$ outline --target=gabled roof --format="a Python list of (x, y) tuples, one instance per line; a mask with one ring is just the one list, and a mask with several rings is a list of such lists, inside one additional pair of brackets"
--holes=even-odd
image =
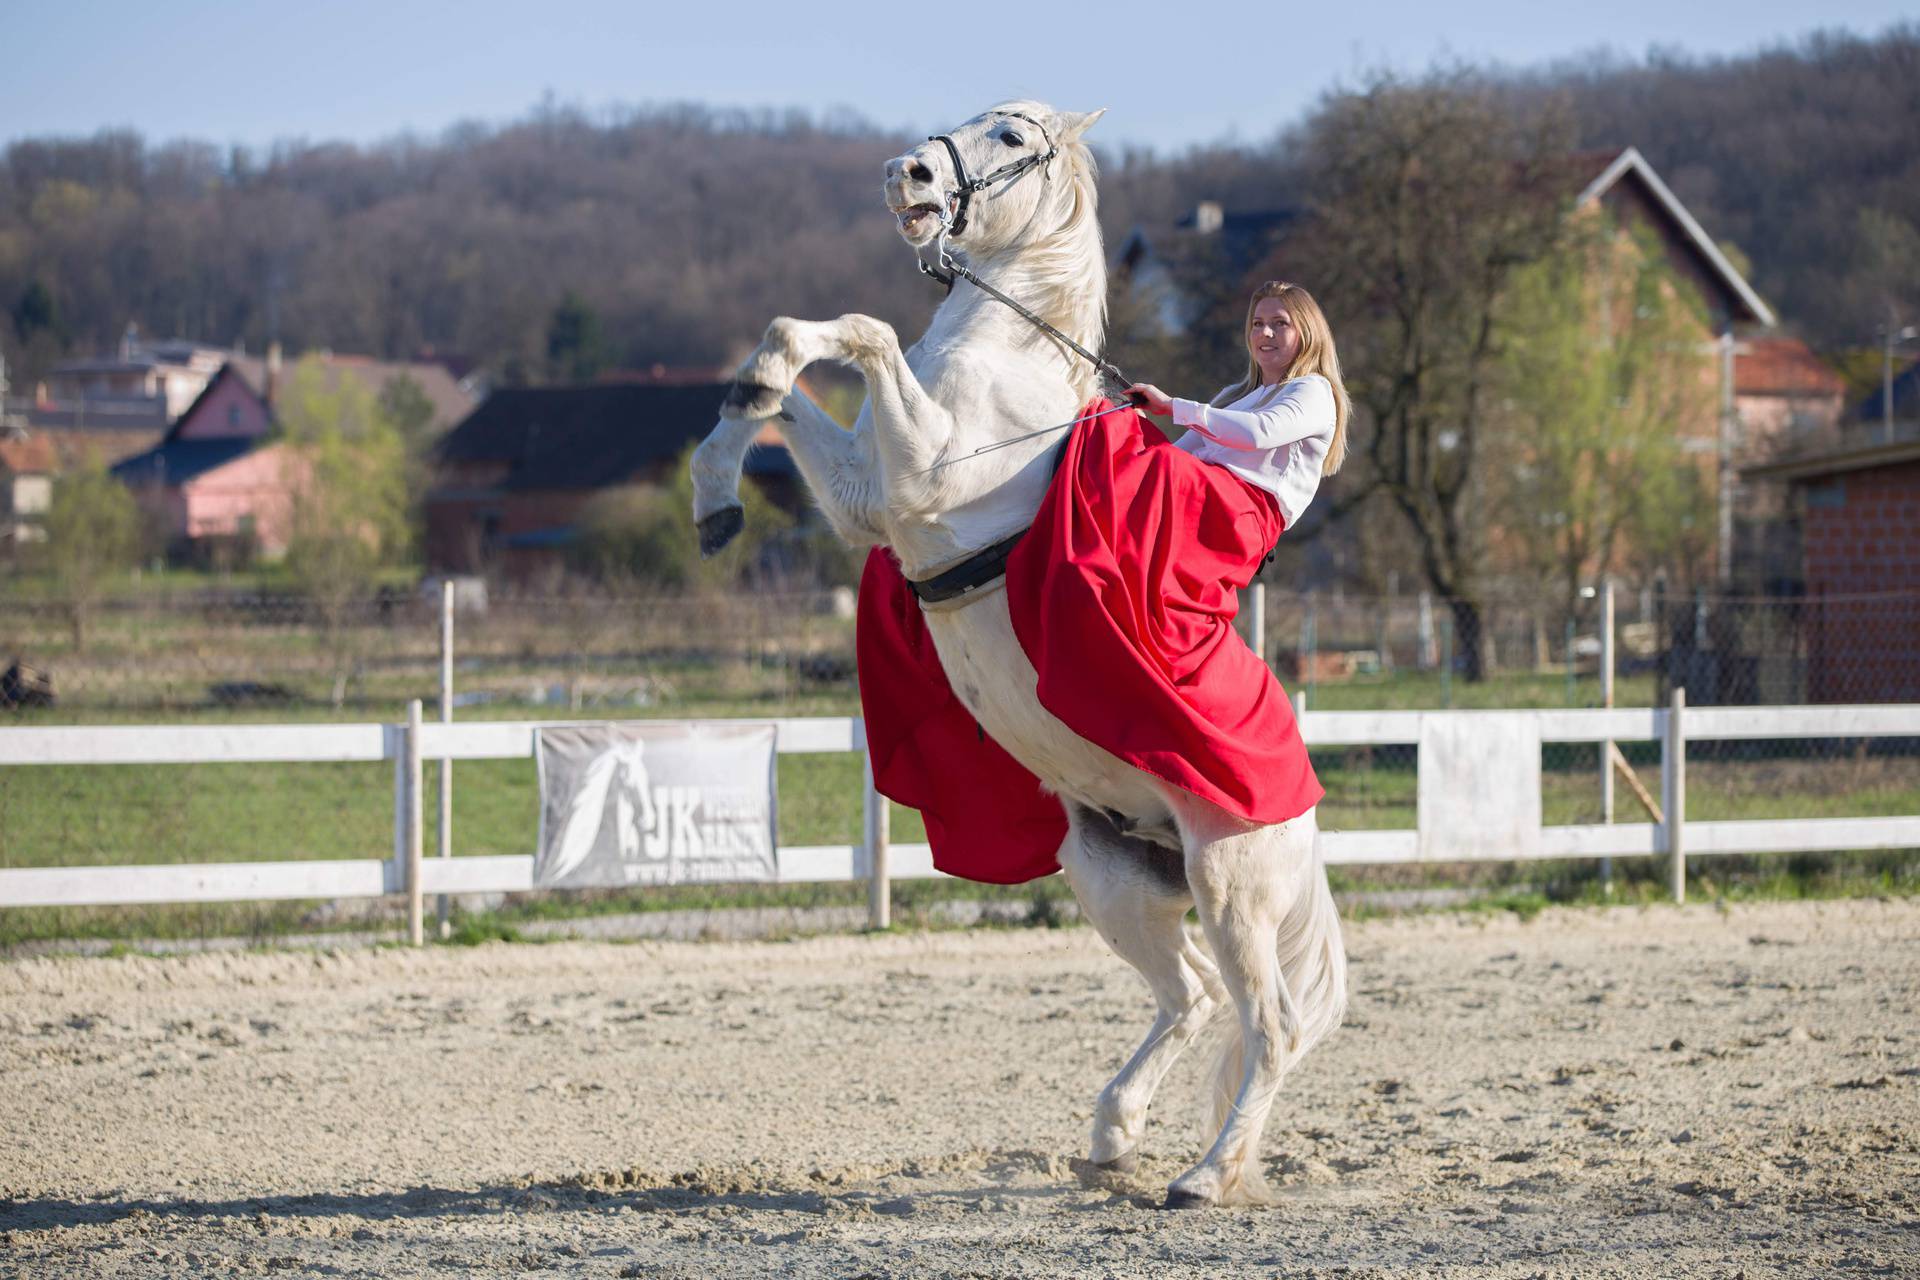
[[(473, 410), (476, 398), (461, 387), (451, 371), (443, 364), (377, 360), (368, 356), (322, 352), (286, 358), (279, 373), (283, 386), (301, 360), (315, 360), (330, 390), (344, 377), (358, 380), (377, 396), (391, 380), (404, 376), (415, 382), (435, 409), (431, 427), (436, 433), (450, 428)], [(262, 356), (237, 356), (222, 368), (235, 371), (257, 397), (265, 398), (267, 362)]]
[[(712, 430), (727, 384), (641, 385), (619, 384), (499, 389), (442, 440), (436, 452), (441, 462), (503, 462), (510, 470), (503, 486), (510, 490), (585, 490), (625, 483), (644, 468), (673, 459)], [(786, 451), (758, 446), (749, 456), (749, 470), (763, 473), (792, 470)]]
[(169, 440), (148, 451), (126, 459), (111, 468), (111, 474), (130, 486), (176, 487), (243, 456), (260, 444), (258, 438), (228, 437), (207, 439)]
[(1669, 219), (1691, 249), (1702, 259), (1709, 272), (1747, 312), (1745, 318), (1771, 328), (1778, 318), (1729, 261), (1634, 146), (1629, 146), (1603, 167), (1580, 192), (1574, 201), (1577, 208), (1597, 202), (1622, 181), (1636, 181), (1650, 194), (1659, 210)]

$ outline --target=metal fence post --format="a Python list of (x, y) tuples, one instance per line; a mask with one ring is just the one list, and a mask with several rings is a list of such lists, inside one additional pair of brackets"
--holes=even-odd
[(1686, 693), (1684, 686), (1673, 688), (1662, 748), (1662, 803), (1669, 868), (1669, 886), (1674, 902), (1685, 903), (1686, 873), (1684, 839), (1686, 738), (1683, 724)]
[[(1609, 710), (1614, 706), (1616, 653), (1615, 646), (1615, 590), (1610, 579), (1601, 585), (1600, 655), (1600, 684), (1601, 706)], [(1600, 781), (1601, 819), (1603, 824), (1613, 824), (1615, 815), (1614, 742), (1610, 738), (1600, 745)], [(1612, 860), (1610, 856), (1600, 860), (1600, 877), (1604, 888), (1611, 892), (1613, 877)]]
[(889, 871), (890, 809), (888, 800), (877, 791), (874, 781), (871, 754), (864, 757), (864, 812), (863, 831), (868, 877), (869, 899), (869, 927), (876, 930), (889, 929), (891, 912)]
[[(454, 587), (450, 578), (442, 581), (441, 606), (441, 655), (440, 720), (442, 724), (452, 724), (453, 678), (453, 615)], [(452, 857), (452, 758), (442, 758), (438, 764), (439, 804), (438, 837), (438, 853), (441, 858)], [(445, 893), (437, 896), (436, 909), (440, 939), (450, 938), (450, 899)]]
[(422, 727), (422, 702), (418, 699), (409, 700), (406, 745), (407, 804), (406, 809), (406, 880), (408, 896), (409, 943), (418, 948), (424, 944), (422, 867), (423, 851), (423, 787), (421, 745)]

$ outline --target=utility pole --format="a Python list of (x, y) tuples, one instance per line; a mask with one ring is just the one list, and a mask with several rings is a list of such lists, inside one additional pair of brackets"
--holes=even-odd
[(1883, 416), (1885, 443), (1893, 443), (1895, 436), (1895, 425), (1893, 383), (1893, 353), (1895, 345), (1920, 336), (1920, 329), (1910, 325), (1896, 331), (1890, 321), (1883, 325)]

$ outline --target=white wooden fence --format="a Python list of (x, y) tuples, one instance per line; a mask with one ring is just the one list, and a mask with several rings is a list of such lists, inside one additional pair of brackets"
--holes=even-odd
[[(532, 758), (538, 722), (423, 723), (416, 702), (406, 724), (37, 727), (0, 729), (0, 766), (393, 761), (394, 841), (390, 856), (338, 860), (0, 869), (0, 907), (359, 897), (408, 894), (412, 940), (421, 941), (423, 895), (531, 890), (532, 855), (422, 858), (422, 762)], [(1684, 897), (1686, 857), (1728, 854), (1920, 847), (1920, 816), (1686, 822), (1685, 743), (1705, 740), (1920, 737), (1920, 705), (1685, 708), (1683, 693), (1666, 709), (1531, 710), (1542, 742), (1659, 741), (1662, 751), (1661, 822), (1546, 826), (1528, 856), (1553, 859), (1666, 856), (1675, 898)], [(890, 846), (886, 814), (867, 774), (861, 844), (781, 847), (778, 860), (780, 882), (867, 880), (874, 925), (887, 924), (889, 880), (934, 876), (927, 845)], [(1514, 712), (1440, 711), (1304, 712), (1300, 728), (1311, 747), (1418, 743), (1426, 718), (1516, 715)], [(1421, 846), (1417, 829), (1326, 831), (1323, 851), (1330, 864), (1415, 862)], [(853, 717), (775, 720), (778, 754), (866, 751), (863, 724)]]

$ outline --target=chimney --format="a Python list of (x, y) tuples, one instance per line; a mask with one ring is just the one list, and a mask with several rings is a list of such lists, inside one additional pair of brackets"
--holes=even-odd
[(1207, 235), (1219, 232), (1223, 224), (1223, 208), (1217, 201), (1201, 201), (1196, 205), (1193, 216), (1194, 228), (1198, 234)]
[(263, 399), (269, 410), (273, 409), (282, 365), (282, 348), (278, 340), (269, 343), (266, 355), (263, 394)]
[(120, 357), (122, 361), (131, 361), (138, 342), (138, 331), (137, 322), (129, 321), (123, 335), (120, 351)]

